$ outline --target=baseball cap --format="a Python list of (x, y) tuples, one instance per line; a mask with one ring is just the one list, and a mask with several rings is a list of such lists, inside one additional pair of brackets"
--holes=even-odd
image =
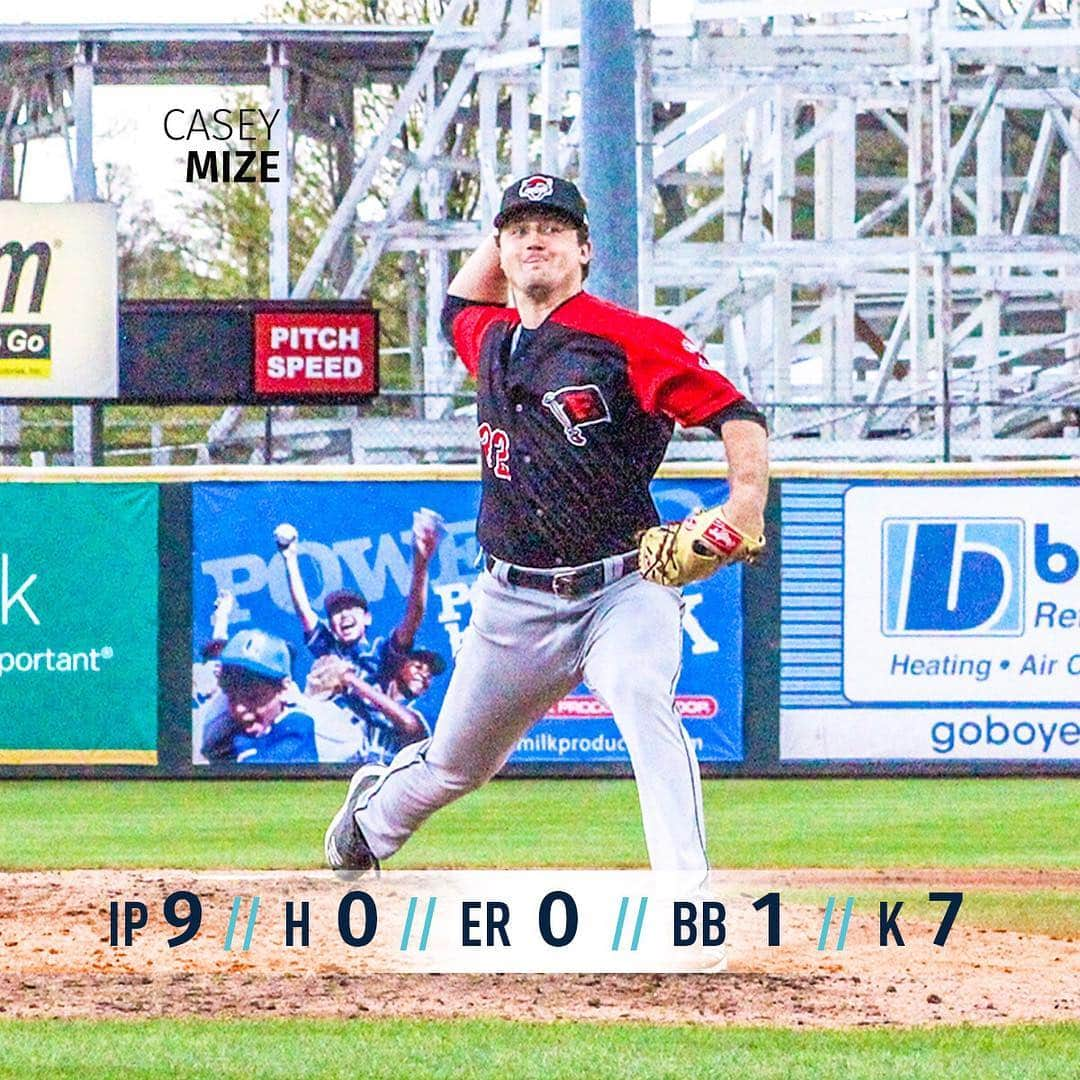
[(224, 667), (235, 667), (267, 679), (280, 680), (291, 677), (291, 660), (289, 648), (283, 640), (258, 629), (245, 629), (237, 632), (226, 644), (219, 657), (220, 664)]
[(353, 607), (360, 607), (366, 611), (369, 607), (365, 596), (357, 590), (342, 589), (330, 592), (325, 599), (324, 604), (328, 617), (343, 609)]
[(555, 211), (567, 217), (579, 228), (589, 228), (586, 203), (578, 188), (571, 182), (559, 177), (538, 173), (516, 180), (505, 189), (499, 211), (494, 220), (495, 229), (500, 229), (511, 218), (522, 212), (540, 209)]
[(409, 651), (404, 658), (408, 661), (416, 661), (426, 664), (431, 670), (433, 676), (441, 675), (446, 669), (447, 665), (446, 661), (442, 655), (432, 650), (418, 648)]

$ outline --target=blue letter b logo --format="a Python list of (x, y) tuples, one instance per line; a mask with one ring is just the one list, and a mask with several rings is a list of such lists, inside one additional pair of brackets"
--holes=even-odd
[(963, 519), (947, 521), (894, 520), (883, 522), (884, 558), (884, 632), (888, 635), (934, 634), (945, 635), (996, 635), (1019, 634), (1022, 630), (1022, 568), (1023, 522), (1010, 519)]

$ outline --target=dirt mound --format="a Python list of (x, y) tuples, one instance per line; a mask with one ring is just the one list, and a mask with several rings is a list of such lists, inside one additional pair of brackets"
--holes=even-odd
[[(939, 925), (900, 917), (905, 946), (879, 947), (878, 900), (947, 888), (971, 895), (991, 889), (1080, 891), (1080, 873), (912, 871), (903, 874), (822, 870), (724, 873), (724, 898), (733, 898), (725, 974), (431, 975), (372, 970), (360, 951), (323, 936), (308, 948), (284, 948), (281, 921), (242, 950), (245, 920), (228, 933), (234, 895), (260, 895), (263, 912), (283, 910), (287, 898), (344, 892), (328, 874), (207, 874), (162, 870), (137, 872), (87, 871), (0, 874), (0, 1015), (5, 1017), (260, 1016), (441, 1018), (487, 1016), (524, 1020), (582, 1019), (821, 1027), (1080, 1020), (1080, 942), (1069, 939), (966, 926), (963, 909), (944, 946), (932, 944)], [(205, 913), (201, 933), (181, 947), (169, 949), (166, 938), (179, 932), (162, 919), (161, 899), (181, 888), (198, 893)], [(139, 896), (152, 908), (149, 924), (130, 950), (110, 946), (109, 901)], [(766, 945), (764, 914), (753, 911), (749, 900), (773, 890), (795, 895), (782, 903), (782, 946)], [(857, 893), (843, 950), (836, 947), (844, 899)], [(836, 896), (833, 918), (820, 949), (825, 897)]]

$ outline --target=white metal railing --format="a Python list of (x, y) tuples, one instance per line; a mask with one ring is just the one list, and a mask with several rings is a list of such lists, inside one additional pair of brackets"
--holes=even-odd
[[(654, 5), (638, 4), (641, 115), (640, 272), (642, 306), (670, 318), (707, 343), (717, 365), (780, 417), (798, 415), (798, 431), (778, 423), (775, 453), (880, 457), (887, 444), (994, 456), (996, 446), (1041, 457), (1071, 444), (1070, 402), (1080, 395), (1080, 5), (1068, 0), (907, 0), (720, 0)], [(576, 48), (580, 34), (577, 0), (549, 0), (532, 13), (524, 0), (483, 0), (467, 25), (465, 0), (452, 0), (439, 23), (425, 29), (418, 60), (398, 82), (381, 123), (356, 138), (356, 158), (330, 226), (292, 289), (294, 297), (333, 285), (345, 296), (361, 291), (384, 252), (411, 251), (424, 272), (414, 291), (426, 317), (414, 319), (413, 351), (423, 356), (422, 408), (431, 421), (450, 417), (461, 375), (437, 324), (454, 253), (472, 247), (487, 227), (504, 180), (533, 168), (575, 169), (580, 107)], [(71, 78), (12, 71), (0, 100), (0, 170), (9, 164), (5, 148), (74, 127), (85, 152), (95, 57), (92, 31), (67, 28), (64, 47), (83, 41)], [(213, 454), (234, 437), (258, 449), (238, 410), (229, 410), (200, 443), (147, 433), (153, 455)], [(274, 46), (266, 71), (299, 130), (305, 121), (298, 55)], [(280, 422), (278, 445), (302, 453), (317, 435)], [(348, 97), (355, 88), (324, 67), (303, 76)], [(450, 211), (453, 185), (471, 191), (476, 209), (467, 221)], [(233, 40), (231, 29), (170, 29), (186, 41)], [(330, 256), (348, 238), (358, 247), (346, 275), (335, 275)], [(288, 267), (281, 243), (283, 204), (275, 204), (275, 282)], [(31, 429), (0, 413), (3, 446)], [(22, 37), (43, 49), (58, 31), (28, 27)], [(72, 425), (74, 454), (85, 453), (85, 413)], [(344, 30), (305, 26), (304, 45)], [(337, 454), (349, 424), (343, 419), (327, 445)], [(364, 434), (349, 453), (377, 453)], [(405, 118), (414, 123), (413, 142), (400, 141)], [(907, 438), (874, 438), (900, 427)], [(154, 27), (155, 49), (170, 31)], [(19, 28), (2, 28), (7, 43)]]

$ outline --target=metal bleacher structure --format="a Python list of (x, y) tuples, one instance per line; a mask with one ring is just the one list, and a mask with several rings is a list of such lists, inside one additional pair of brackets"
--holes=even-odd
[[(776, 459), (914, 460), (1072, 457), (1080, 434), (1080, 4), (1075, 0), (711, 0), (688, 2), (672, 24), (669, 4), (640, 1), (637, 13), (639, 307), (685, 327), (718, 366), (768, 409)], [(288, 280), (288, 185), (271, 185), (271, 296), (305, 298), (316, 288), (348, 299), (363, 295), (380, 257), (410, 250), (424, 273), (414, 293), (414, 348), (423, 358), (416, 417), (375, 417), (353, 407), (332, 418), (273, 411), (274, 460), (401, 461), (471, 459), (474, 422), (451, 409), (463, 375), (437, 325), (454, 251), (470, 250), (484, 233), (506, 178), (539, 169), (577, 176), (581, 168), (578, 0), (450, 0), (439, 23), (424, 26), (336, 25), (0, 27), (0, 197), (19, 198), (19, 170), (36, 139), (62, 136), (69, 144), (73, 199), (96, 198), (92, 102), (95, 85), (194, 82), (223, 87), (260, 86), (289, 122), (275, 133), (284, 152), (311, 138), (332, 146), (339, 164), (335, 214), (299, 278)], [(228, 446), (245, 445), (261, 461), (264, 422), (232, 408), (209, 424), (205, 440), (178, 448), (152, 433), (144, 456), (106, 453), (104, 461), (215, 461)], [(353, 103), (359, 87), (381, 91), (382, 121), (359, 130)], [(692, 431), (673, 442), (672, 458), (720, 457), (714, 440)], [(71, 461), (90, 454), (90, 411), (75, 407)], [(0, 408), (0, 444), (18, 443), (20, 408)], [(467, 216), (451, 217), (448, 198), (453, 183), (476, 194)]]

